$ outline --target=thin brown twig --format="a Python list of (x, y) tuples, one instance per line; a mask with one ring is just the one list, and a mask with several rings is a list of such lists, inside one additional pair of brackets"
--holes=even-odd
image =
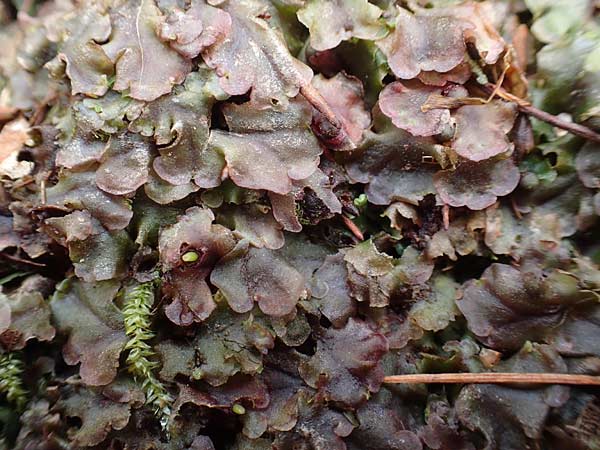
[(8, 259), (10, 261), (36, 267), (46, 267), (46, 264), (42, 263), (40, 263), (26, 259), (20, 257), (15, 255), (11, 255), (6, 253), (0, 252), (0, 258)]
[(47, 201), (46, 188), (46, 180), (44, 179), (42, 179), (40, 183), (40, 196), (41, 204), (44, 205), (45, 205)]
[(310, 83), (303, 85), (300, 89), (301, 93), (309, 103), (327, 119), (331, 126), (337, 129), (342, 129), (342, 123), (323, 97), (316, 88), (314, 88)]
[(527, 115), (531, 116), (576, 135), (593, 142), (600, 143), (600, 135), (587, 127), (576, 123), (563, 121), (557, 117), (546, 112), (538, 109), (530, 105), (518, 105), (519, 110)]
[(472, 105), (487, 104), (495, 95), (506, 101), (511, 102), (516, 104), (519, 111), (529, 116), (533, 117), (574, 134), (592, 142), (600, 143), (600, 134), (583, 125), (565, 121), (551, 114), (541, 110), (533, 106), (527, 101), (513, 95), (495, 85), (481, 86), (488, 96), (489, 95), (488, 99), (481, 99), (476, 97), (456, 98), (444, 97), (440, 95), (432, 94), (420, 109), (425, 112), (430, 110), (443, 108), (448, 109), (454, 109), (466, 105)]
[(351, 150), (356, 149), (356, 145), (351, 141), (346, 132), (341, 121), (325, 99), (314, 86), (309, 83), (304, 85), (300, 88), (300, 92), (304, 97), (320, 114), (322, 118), (328, 124), (327, 131), (325, 136), (327, 141), (335, 142), (336, 149)]
[(433, 383), (440, 384), (508, 384), (518, 383), (529, 384), (553, 384), (576, 385), (600, 385), (600, 376), (568, 374), (544, 373), (502, 373), (486, 372), (484, 373), (449, 373), (427, 374), (412, 374), (388, 376), (384, 378), (384, 383), (395, 384), (418, 384), (422, 383), (429, 384)]
[(449, 97), (438, 94), (431, 94), (426, 101), (421, 107), (421, 112), (427, 112), (436, 109), (456, 109), (468, 105), (483, 105), (487, 103), (486, 99), (475, 97), (465, 97), (461, 98)]
[[(426, 101), (421, 107), (421, 112), (427, 112), (434, 109), (454, 109), (468, 105), (484, 105), (489, 103), (497, 96), (503, 98), (500, 92), (507, 72), (511, 65), (507, 64), (503, 70), (497, 82), (490, 86), (491, 92), (487, 88), (486, 91), (489, 94), (487, 99), (476, 97), (461, 97), (463, 98), (450, 97), (438, 94), (431, 94)], [(512, 99), (507, 99), (510, 101), (515, 101)]]
[(364, 237), (361, 231), (355, 223), (350, 219), (344, 215), (342, 213), (341, 217), (343, 221), (346, 226), (358, 240), (363, 241), (364, 241)]
[(536, 118), (540, 120), (567, 131), (573, 134), (596, 143), (600, 143), (600, 134), (599, 134), (587, 127), (579, 124), (562, 120), (556, 116), (536, 108), (527, 102), (512, 95), (501, 88), (496, 90), (496, 86), (489, 85), (487, 86), (482, 86), (485, 91), (491, 95), (493, 93), (506, 100), (516, 103), (519, 110), (523, 113)]
[(493, 84), (494, 88), (493, 91), (488, 95), (490, 96), (486, 99), (486, 103), (490, 103), (501, 89), (507, 72), (510, 67), (510, 64), (506, 64), (500, 76), (494, 85)]
[(443, 225), (445, 230), (448, 230), (450, 225), (450, 207), (449, 205), (444, 203), (442, 210)]

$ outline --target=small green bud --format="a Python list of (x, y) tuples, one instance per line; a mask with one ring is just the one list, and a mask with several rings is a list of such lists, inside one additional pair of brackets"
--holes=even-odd
[(203, 371), (199, 368), (195, 368), (192, 373), (191, 375), (193, 380), (201, 380), (203, 377)]
[(198, 252), (190, 251), (182, 255), (182, 257), (181, 257), (184, 262), (189, 263), (196, 262), (199, 258)]
[(363, 193), (353, 200), (354, 205), (359, 208), (362, 207), (366, 206), (368, 201), (367, 196)]
[(246, 410), (245, 409), (241, 404), (236, 403), (232, 406), (232, 410), (235, 414), (240, 415), (241, 415), (245, 414)]
[(218, 304), (223, 302), (224, 300), (225, 302), (225, 298), (223, 294), (220, 290), (216, 290), (218, 291), (213, 295), (213, 300)]

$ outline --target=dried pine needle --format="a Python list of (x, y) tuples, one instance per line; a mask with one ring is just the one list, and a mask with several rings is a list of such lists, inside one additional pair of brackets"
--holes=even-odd
[(384, 383), (395, 384), (416, 384), (421, 383), (430, 384), (434, 383), (461, 384), (510, 384), (514, 383), (537, 384), (592, 385), (600, 385), (600, 377), (596, 376), (586, 375), (546, 373), (500, 373), (488, 372), (486, 373), (449, 373), (427, 374), (412, 374), (388, 376), (384, 378)]

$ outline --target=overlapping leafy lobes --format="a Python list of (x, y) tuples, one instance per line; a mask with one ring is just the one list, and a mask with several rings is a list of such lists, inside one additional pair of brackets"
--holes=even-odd
[[(438, 371), (600, 372), (600, 326), (598, 250), (600, 203), (600, 144), (576, 137), (520, 113), (527, 102), (596, 129), (600, 34), (591, 1), (557, 2), (334, 0), (120, 0), (24, 2), (16, 20), (9, 1), (0, 4), (0, 245), (0, 341), (5, 379), (0, 380), (3, 444), (17, 448), (359, 450), (597, 448), (598, 401), (593, 390), (524, 387), (394, 388), (382, 384), (384, 375)], [(132, 285), (146, 296), (132, 300)]]

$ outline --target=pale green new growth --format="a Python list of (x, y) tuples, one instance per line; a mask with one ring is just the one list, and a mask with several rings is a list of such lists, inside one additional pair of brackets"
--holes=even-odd
[(146, 397), (146, 403), (152, 407), (158, 417), (163, 428), (167, 429), (170, 413), (171, 396), (162, 384), (155, 376), (153, 372), (159, 364), (151, 359), (154, 357), (154, 350), (148, 343), (155, 335), (151, 330), (152, 310), (154, 299), (154, 282), (147, 282), (125, 290), (123, 313), (124, 317), (125, 331), (129, 339), (125, 347), (129, 352), (126, 362), (129, 371), (141, 385)]
[(367, 196), (363, 193), (353, 200), (354, 205), (360, 208), (361, 208), (367, 205), (368, 201)]
[(23, 386), (21, 377), (24, 369), (22, 361), (13, 354), (11, 353), (8, 353), (0, 355), (0, 393), (6, 395), (6, 399), (17, 407), (17, 409), (22, 410), (27, 402), (27, 393)]
[(191, 263), (192, 262), (196, 262), (199, 258), (199, 256), (197, 252), (189, 251), (191, 252), (186, 252), (186, 253), (182, 255), (182, 260), (185, 262)]
[(232, 410), (235, 414), (240, 415), (242, 415), (246, 413), (246, 410), (243, 405), (236, 403), (232, 406)]

